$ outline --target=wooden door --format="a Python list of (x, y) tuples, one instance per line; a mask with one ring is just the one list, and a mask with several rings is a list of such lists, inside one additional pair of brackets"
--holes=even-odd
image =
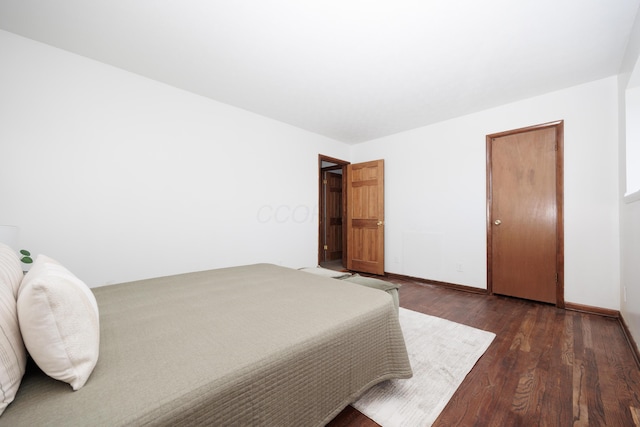
[(487, 136), (488, 178), (488, 290), (494, 293), (551, 303), (563, 306), (562, 263), (562, 121), (550, 124)]
[(325, 226), (324, 261), (330, 261), (342, 259), (343, 255), (343, 224), (342, 220), (343, 214), (343, 189), (342, 174), (335, 171), (325, 171), (323, 181), (325, 196)]
[(369, 162), (347, 165), (347, 269), (379, 275), (384, 275), (384, 164), (383, 159)]

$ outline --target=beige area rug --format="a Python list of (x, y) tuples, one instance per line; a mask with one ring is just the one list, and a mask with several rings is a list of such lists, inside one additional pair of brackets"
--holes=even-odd
[(439, 318), (400, 308), (399, 318), (403, 331), (414, 375), (411, 379), (385, 381), (375, 386), (365, 393), (353, 406), (368, 417), (384, 427), (406, 426), (411, 427), (432, 425), (464, 379), (495, 338), (495, 334)]

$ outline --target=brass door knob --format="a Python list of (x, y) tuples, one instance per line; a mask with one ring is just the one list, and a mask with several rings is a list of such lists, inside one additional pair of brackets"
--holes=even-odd
[(499, 225), (501, 224), (501, 220), (497, 219), (499, 220), (495, 220), (494, 223), (495, 225)]

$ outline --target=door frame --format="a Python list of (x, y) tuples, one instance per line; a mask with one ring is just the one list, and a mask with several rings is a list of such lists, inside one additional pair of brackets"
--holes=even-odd
[[(350, 162), (320, 154), (318, 156), (318, 181), (319, 189), (318, 196), (319, 200), (318, 205), (319, 212), (318, 217), (318, 266), (324, 261), (323, 229), (326, 221), (323, 193), (323, 172), (329, 169), (342, 169), (342, 246), (343, 250), (342, 259), (342, 265), (346, 268), (347, 261), (346, 226), (347, 228), (346, 213), (346, 205), (347, 201), (346, 186), (346, 167)], [(336, 167), (323, 168), (323, 162), (334, 163)]]
[(556, 307), (565, 308), (564, 293), (564, 218), (563, 214), (564, 208), (563, 202), (564, 198), (564, 159), (563, 155), (564, 149), (564, 120), (556, 121), (522, 128), (486, 135), (486, 177), (487, 192), (486, 197), (487, 201), (486, 210), (487, 256), (487, 291), (489, 295), (493, 295), (492, 246), (492, 220), (491, 216), (492, 200), (492, 140), (501, 137), (546, 128), (555, 128), (557, 145), (556, 156), (556, 236), (557, 240), (556, 261), (557, 280), (556, 285)]

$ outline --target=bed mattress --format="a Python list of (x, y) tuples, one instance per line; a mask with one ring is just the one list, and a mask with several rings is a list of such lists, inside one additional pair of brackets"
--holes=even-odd
[(392, 299), (386, 292), (268, 264), (257, 264), (144, 280), (92, 289), (98, 302), (101, 326), (100, 358), (86, 385), (75, 393), (67, 384), (49, 378), (31, 363), (14, 401), (0, 418), (1, 425), (93, 426), (172, 425), (249, 425), (308, 426), (325, 424), (372, 385), (387, 379), (411, 377), (411, 370), (402, 334)]

